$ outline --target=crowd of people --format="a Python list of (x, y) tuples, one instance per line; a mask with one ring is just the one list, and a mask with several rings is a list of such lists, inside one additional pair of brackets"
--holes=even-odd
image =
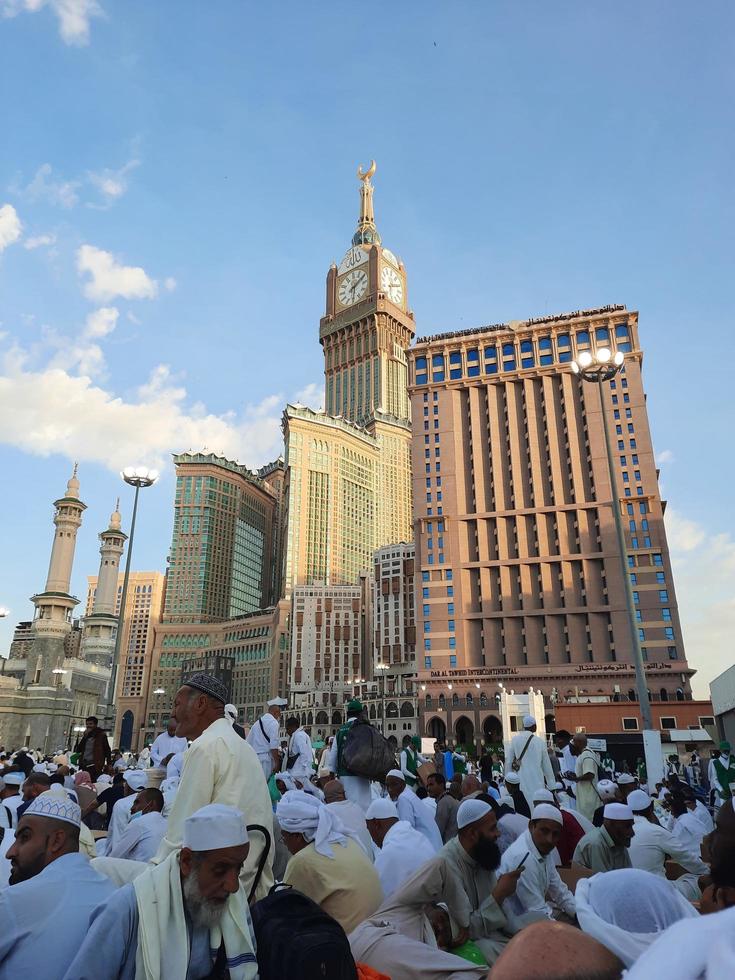
[(47, 980), (179, 980), (295, 977), (341, 980), (481, 980), (535, 980), (649, 978), (665, 971), (668, 980), (735, 976), (735, 762), (722, 742), (712, 774), (713, 800), (693, 781), (671, 759), (664, 781), (650, 787), (640, 766), (632, 773), (593, 752), (584, 736), (558, 732), (551, 748), (528, 715), (504, 753), (488, 753), (477, 762), (438, 741), (424, 754), (418, 739), (407, 739), (378, 773), (365, 754), (366, 744), (385, 757), (384, 740), (370, 728), (359, 700), (347, 703), (347, 719), (318, 757), (297, 718), (281, 718), (286, 701), (276, 696), (249, 731), (239, 725), (224, 684), (201, 672), (187, 679), (175, 696), (169, 728), (137, 756), (112, 751), (105, 733), (92, 717), (75, 751), (49, 757), (26, 748), (0, 755), (0, 977), (20, 976), (24, 970)]

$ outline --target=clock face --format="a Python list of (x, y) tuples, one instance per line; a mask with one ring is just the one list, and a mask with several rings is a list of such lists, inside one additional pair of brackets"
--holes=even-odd
[(367, 272), (361, 269), (357, 269), (347, 273), (338, 284), (338, 298), (340, 303), (344, 306), (350, 306), (362, 299), (367, 292), (368, 282)]
[(381, 287), (391, 301), (396, 305), (400, 305), (403, 299), (403, 285), (400, 275), (388, 266), (383, 266), (381, 272)]
[(358, 247), (352, 247), (344, 256), (338, 268), (338, 274), (340, 275), (363, 264), (368, 261), (368, 252)]

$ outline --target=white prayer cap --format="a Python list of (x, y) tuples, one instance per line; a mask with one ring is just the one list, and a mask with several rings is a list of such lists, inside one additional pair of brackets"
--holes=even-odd
[(617, 776), (617, 784), (620, 786), (633, 784), (636, 780), (634, 776), (628, 773), (622, 773)]
[(547, 803), (540, 803), (535, 806), (531, 815), (531, 820), (547, 819), (555, 821), (560, 824), (563, 824), (563, 819), (561, 813), (553, 804)]
[(398, 813), (395, 804), (388, 798), (377, 798), (372, 801), (367, 810), (365, 816), (365, 820), (398, 818)]
[(101, 773), (96, 782), (99, 784), (111, 784), (113, 780), (112, 776), (106, 773)]
[(640, 789), (636, 789), (628, 795), (627, 804), (634, 812), (640, 812), (648, 809), (652, 802), (652, 801), (648, 794)]
[(277, 696), (267, 701), (267, 706), (270, 707), (276, 706), (281, 707), (287, 706), (288, 702), (286, 699)]
[(21, 786), (26, 778), (25, 774), (22, 772), (11, 772), (5, 774), (3, 778), (6, 786)]
[(617, 788), (615, 783), (613, 781), (605, 779), (606, 780), (600, 780), (597, 784), (597, 790), (603, 803), (611, 802), (615, 800)]
[(404, 773), (400, 770), (396, 769), (392, 769), (387, 773), (386, 778), (393, 777), (405, 783), (406, 779)]
[(523, 719), (523, 723), (524, 729), (529, 729), (537, 725), (536, 719), (530, 715), (526, 715)]
[(539, 788), (533, 792), (532, 803), (554, 803), (554, 798), (553, 793), (549, 790), (544, 788)]
[(147, 775), (144, 770), (128, 769), (123, 774), (123, 778), (130, 788), (137, 792), (138, 792), (147, 787), (148, 783)]
[(24, 815), (45, 817), (66, 822), (80, 828), (81, 822), (81, 810), (78, 804), (69, 797), (62, 787), (58, 786), (41, 794), (35, 798), (25, 811)]
[(504, 775), (505, 782), (514, 785), (520, 785), (520, 777), (518, 773), (511, 770)]
[(630, 806), (626, 804), (612, 802), (605, 805), (603, 812), (604, 819), (623, 821), (633, 820), (633, 812)]
[(224, 710), (225, 716), (236, 722), (238, 713), (236, 706), (232, 704), (226, 704)]
[(183, 834), (183, 846), (197, 852), (215, 850), (246, 844), (249, 840), (245, 819), (241, 811), (223, 804), (213, 803), (202, 807), (185, 820)]
[(45, 763), (38, 763), (33, 766), (32, 771), (34, 772), (38, 772), (46, 774), (47, 772), (47, 768)]
[(492, 807), (486, 802), (475, 798), (471, 798), (463, 801), (457, 809), (457, 828), (461, 829), (480, 820), (492, 811)]

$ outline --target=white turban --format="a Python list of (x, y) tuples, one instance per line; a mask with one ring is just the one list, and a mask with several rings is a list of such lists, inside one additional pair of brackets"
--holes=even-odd
[(237, 721), (238, 712), (236, 706), (232, 704), (226, 704), (224, 710), (225, 717), (226, 717), (233, 723)]
[(148, 783), (147, 773), (143, 770), (129, 769), (123, 773), (123, 778), (129, 787), (135, 791), (138, 792), (147, 787)]
[(366, 820), (379, 819), (388, 819), (393, 818), (398, 819), (398, 813), (395, 804), (388, 798), (377, 798), (371, 802), (366, 812), (365, 817)]
[(637, 781), (634, 776), (628, 773), (623, 773), (618, 776), (616, 781), (619, 786), (627, 785), (631, 785)]
[(602, 802), (606, 803), (614, 801), (616, 797), (617, 788), (615, 783), (613, 781), (604, 779), (606, 780), (600, 780), (597, 784), (597, 790)]
[(536, 719), (530, 715), (526, 715), (523, 719), (523, 723), (524, 729), (528, 730), (529, 729), (537, 725)]
[(510, 771), (506, 773), (504, 778), (506, 783), (509, 783), (513, 785), (520, 785), (520, 777), (518, 773), (513, 771)]
[(607, 803), (604, 808), (602, 818), (615, 821), (633, 821), (633, 812), (629, 805), (619, 803)]
[(401, 770), (396, 769), (392, 769), (387, 773), (386, 778), (393, 777), (405, 783), (406, 782), (406, 778), (404, 774)]
[(295, 782), (290, 772), (284, 771), (275, 773), (275, 779), (276, 783), (280, 782), (285, 786), (287, 791), (297, 789)]
[(597, 940), (618, 956), (627, 968), (631, 966), (652, 942), (671, 925), (686, 917), (699, 918), (699, 914), (667, 879), (639, 869), (620, 869), (579, 880), (575, 893), (575, 901), (578, 920), (583, 931)]
[(461, 803), (456, 812), (458, 829), (461, 829), (480, 820), (492, 811), (492, 807), (485, 801), (474, 798), (468, 798)]
[(652, 801), (649, 795), (642, 790), (638, 789), (630, 793), (627, 800), (628, 806), (635, 812), (641, 812), (647, 810), (650, 806)]
[(544, 788), (539, 788), (533, 792), (532, 799), (533, 803), (554, 803), (554, 798), (553, 794), (551, 791)]
[(531, 820), (547, 819), (552, 820), (563, 825), (563, 819), (560, 811), (553, 804), (547, 803), (540, 803), (534, 807), (531, 816)]
[(314, 842), (316, 852), (330, 858), (335, 857), (331, 845), (338, 844), (346, 847), (348, 838), (353, 836), (348, 829), (344, 827), (332, 808), (328, 807), (317, 799), (301, 790), (291, 790), (286, 792), (277, 804), (276, 815), (281, 829), (289, 833), (302, 834), (306, 840)]

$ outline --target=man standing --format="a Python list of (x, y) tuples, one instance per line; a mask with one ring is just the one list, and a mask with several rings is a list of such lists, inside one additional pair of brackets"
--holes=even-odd
[(429, 797), (436, 801), (436, 807), (434, 818), (438, 828), (444, 844), (456, 836), (458, 831), (456, 816), (460, 803), (448, 794), (443, 773), (430, 773), (427, 782), (427, 790)]
[(90, 716), (85, 721), (86, 731), (75, 747), (75, 752), (79, 753), (79, 767), (89, 773), (93, 783), (102, 772), (106, 764), (111, 762), (112, 754), (106, 733), (98, 727), (98, 719), (94, 716)]
[(166, 831), (167, 821), (162, 815), (164, 800), (163, 792), (156, 788), (146, 788), (136, 795), (132, 805), (129, 822), (107, 853), (108, 857), (145, 862), (151, 861), (158, 849)]
[(628, 849), (635, 834), (633, 812), (627, 804), (617, 803), (607, 803), (604, 809), (603, 826), (587, 834), (578, 844), (573, 856), (573, 862), (589, 869), (595, 873), (632, 867)]
[(309, 782), (310, 778), (314, 771), (313, 766), (313, 752), (310, 738), (304, 729), (300, 725), (298, 717), (292, 716), (286, 720), (286, 730), (288, 737), (286, 756), (283, 768), (291, 773), (292, 777), (302, 783)]
[(419, 751), (420, 747), (420, 738), (417, 736), (406, 736), (400, 756), (400, 768), (404, 775), (406, 784), (411, 789), (415, 790), (419, 784), (418, 767), (428, 761)]
[(330, 772), (332, 779), (336, 775), (343, 784), (347, 798), (358, 804), (366, 812), (372, 798), (370, 780), (352, 774), (347, 771), (343, 760), (344, 748), (350, 729), (360, 718), (363, 712), (363, 705), (359, 700), (353, 699), (348, 702), (346, 710), (347, 722), (339, 728), (333, 741), (326, 759), (326, 765)]
[(570, 806), (574, 809), (574, 805), (573, 777), (575, 773), (575, 758), (572, 752), (571, 747), (572, 736), (568, 731), (562, 729), (555, 733), (554, 738), (554, 742), (561, 754), (560, 765), (560, 774), (570, 800)]
[(722, 740), (719, 746), (719, 758), (714, 758), (711, 767), (712, 774), (711, 783), (715, 791), (714, 802), (715, 811), (717, 811), (727, 799), (731, 798), (735, 787), (735, 759), (731, 755), (731, 742)]
[(400, 770), (393, 769), (386, 775), (386, 788), (391, 799), (396, 805), (399, 819), (407, 821), (412, 827), (424, 836), (436, 853), (442, 848), (442, 838), (432, 812), (412, 791), (408, 791), (403, 774)]
[[(169, 816), (167, 830), (154, 861), (160, 863), (181, 846), (186, 819), (209, 803), (220, 803), (248, 814), (249, 821), (268, 829), (272, 828), (272, 806), (263, 771), (252, 748), (234, 732), (230, 723), (224, 716), (224, 707), (228, 700), (226, 687), (216, 677), (198, 672), (189, 678), (176, 694), (172, 715), (177, 721), (177, 735), (193, 741), (185, 755), (181, 778)], [(259, 834), (252, 842), (242, 873), (243, 886), (249, 894), (264, 845)], [(272, 870), (273, 853), (271, 849), (259, 880), (256, 897), (264, 897), (273, 883)]]
[(173, 756), (177, 753), (186, 751), (188, 742), (185, 738), (180, 738), (175, 735), (176, 727), (176, 719), (170, 718), (167, 725), (167, 730), (157, 736), (150, 749), (150, 756), (153, 766), (165, 769)]
[(425, 863), (435, 858), (435, 851), (423, 835), (412, 827), (407, 821), (399, 820), (398, 812), (395, 805), (388, 798), (379, 798), (372, 802), (366, 814), (367, 827), (373, 842), (379, 850), (374, 866), (380, 878), (384, 899), (388, 898), (400, 887)]
[(521, 872), (519, 868), (498, 877), (495, 873), (499, 866), (501, 858), (497, 843), (499, 832), (495, 813), (491, 805), (483, 800), (472, 799), (462, 802), (457, 813), (458, 836), (445, 844), (437, 858), (445, 863), (447, 875), (456, 879), (462, 900), (456, 900), (451, 910), (454, 917), (480, 949), (490, 966), (510, 939), (511, 930), (502, 906), (506, 899), (514, 894)]
[(544, 741), (536, 735), (537, 723), (534, 717), (527, 715), (523, 718), (524, 732), (516, 734), (511, 741), (506, 761), (506, 774), (515, 768), (519, 775), (521, 790), (530, 808), (534, 792), (538, 789), (556, 782)]
[(266, 782), (272, 773), (280, 770), (281, 764), (281, 758), (279, 748), (279, 724), (283, 707), (287, 705), (287, 701), (280, 697), (275, 697), (267, 702), (267, 710), (252, 727), (246, 740), (257, 756), (262, 768)]
[(86, 856), (79, 853), (80, 809), (62, 788), (43, 793), (34, 800), (20, 819), (15, 840), (6, 853), (11, 863), (10, 887), (0, 888), (0, 977), (42, 977), (46, 980), (61, 980), (86, 934), (91, 911), (114, 893), (115, 887), (110, 880), (92, 869)]
[(575, 757), (574, 781), (576, 788), (575, 792), (577, 809), (586, 818), (591, 821), (600, 802), (600, 798), (596, 788), (598, 777), (598, 765), (596, 756), (587, 746), (587, 737), (581, 733), (574, 736), (572, 744), (572, 751)]
[(68, 980), (130, 980), (151, 976), (193, 980), (229, 974), (232, 980), (251, 980), (259, 975), (249, 912), (240, 876), (250, 848), (244, 815), (234, 808), (214, 803), (196, 811), (184, 822), (181, 851), (172, 851), (162, 864), (148, 868), (131, 883), (120, 888), (108, 902), (97, 909), (88, 932), (66, 976)]

